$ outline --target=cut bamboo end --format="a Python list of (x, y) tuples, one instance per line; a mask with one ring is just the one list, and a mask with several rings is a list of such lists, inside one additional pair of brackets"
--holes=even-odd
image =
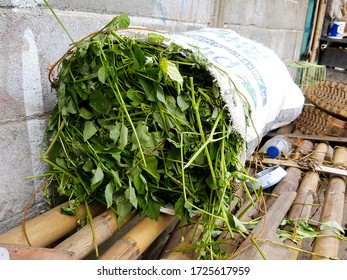
[[(82, 204), (78, 209), (76, 215), (72, 216), (61, 214), (61, 207), (67, 206), (67, 202), (60, 205), (30, 220), (25, 223), (25, 231), (23, 224), (16, 227), (0, 235), (0, 243), (23, 245), (29, 245), (39, 247), (46, 247), (51, 244), (70, 233), (78, 227), (77, 223), (81, 218), (85, 218), (87, 215), (86, 207)], [(94, 207), (90, 206), (90, 213), (94, 216), (104, 211), (104, 206), (98, 206)], [(28, 243), (25, 234), (26, 231), (30, 244)]]
[(100, 256), (99, 260), (125, 260), (138, 259), (142, 254), (162, 232), (176, 220), (176, 216), (171, 215), (161, 214), (158, 220), (153, 220), (147, 217), (146, 217), (133, 228), (123, 237), (110, 247), (104, 254)]

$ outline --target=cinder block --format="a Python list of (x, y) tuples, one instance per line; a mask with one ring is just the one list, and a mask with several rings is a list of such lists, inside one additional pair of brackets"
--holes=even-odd
[[(22, 121), (23, 122), (13, 122), (0, 125), (0, 180), (1, 184), (0, 191), (0, 220), (5, 225), (13, 226), (17, 225), (19, 221), (14, 217), (19, 217), (23, 212), (25, 205), (34, 189), (33, 182), (25, 178), (32, 175), (32, 156), (30, 146), (28, 139), (28, 131), (26, 122)], [(4, 227), (0, 226), (0, 231), (2, 231)]]
[(155, 18), (159, 18), (163, 20), (162, 25), (167, 25), (166, 21), (175, 20), (185, 22), (208, 24), (213, 8), (213, 1), (207, 0), (189, 0), (191, 1), (179, 0), (175, 1), (169, 0), (129, 0), (125, 1), (121, 0), (87, 1), (83, 0), (77, 0), (73, 1), (65, 0), (51, 0), (50, 2), (53, 7), (59, 9), (79, 11), (83, 11), (114, 14), (125, 13), (130, 16)]
[(0, 0), (0, 6), (5, 6), (19, 8), (30, 8), (35, 7), (39, 5), (41, 5), (45, 2), (42, 0)]
[(289, 30), (293, 29), (300, 30), (304, 29), (308, 4), (308, 0), (301, 0), (297, 1), (291, 0), (280, 0), (272, 1), (274, 0), (252, 1), (234, 0), (226, 2), (225, 22), (228, 24), (241, 25), (248, 25), (262, 27), (272, 29), (285, 29)]

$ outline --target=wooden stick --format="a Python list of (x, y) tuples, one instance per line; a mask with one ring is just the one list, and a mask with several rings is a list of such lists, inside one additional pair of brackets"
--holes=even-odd
[[(32, 246), (41, 247), (45, 247), (65, 236), (74, 230), (78, 227), (77, 223), (81, 218), (85, 218), (87, 215), (85, 206), (81, 204), (77, 211), (76, 215), (72, 216), (61, 214), (61, 207), (69, 205), (66, 202), (30, 220), (26, 222), (26, 231)], [(0, 235), (0, 243), (4, 243), (22, 245), (29, 245), (25, 237), (22, 224)], [(94, 216), (99, 214), (106, 209), (102, 206), (90, 206), (91, 214)]]
[[(328, 187), (325, 193), (325, 197), (322, 212), (320, 218), (320, 222), (334, 221), (341, 225), (342, 223), (344, 203), (346, 184), (344, 179), (338, 176), (332, 176), (329, 180)], [(333, 257), (338, 257), (339, 241), (337, 237), (333, 236), (316, 237), (313, 248), (313, 252), (317, 254), (322, 256)], [(333, 157), (333, 161), (338, 164), (341, 163), (346, 163), (347, 159), (347, 149), (343, 147), (337, 147)], [(322, 230), (322, 235), (336, 235), (336, 230), (332, 229)], [(325, 258), (316, 256), (312, 256), (311, 259), (316, 260), (326, 259)]]
[[(90, 225), (87, 225), (68, 238), (63, 241), (55, 247), (55, 249), (66, 250), (70, 251), (75, 253), (75, 259), (82, 259), (92, 252), (94, 248), (93, 235), (92, 229)], [(113, 211), (109, 209), (93, 219), (94, 233), (96, 238), (97, 246), (101, 245), (103, 243), (113, 235), (116, 231), (122, 227), (136, 215), (135, 213), (130, 214), (118, 225), (117, 217)]]
[(110, 247), (99, 259), (102, 260), (134, 260), (139, 258), (142, 254), (162, 232), (176, 220), (176, 216), (164, 214), (161, 214), (158, 220), (153, 220), (147, 217), (146, 217), (139, 223), (133, 228), (123, 237)]

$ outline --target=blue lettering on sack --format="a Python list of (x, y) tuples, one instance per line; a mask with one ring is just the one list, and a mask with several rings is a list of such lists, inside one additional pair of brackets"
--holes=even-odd
[[(180, 34), (186, 37), (191, 38), (209, 45), (215, 48), (223, 49), (227, 51), (232, 55), (238, 59), (248, 69), (255, 79), (259, 88), (261, 96), (263, 107), (267, 103), (267, 99), (266, 86), (259, 72), (249, 60), (234, 50), (211, 39), (202, 36), (186, 33)], [(222, 65), (228, 68), (238, 65), (237, 62), (231, 62), (225, 66), (225, 60), (230, 60), (229, 58), (218, 55), (212, 57), (215, 62), (219, 63), (223, 60)], [(210, 56), (216, 52), (211, 49), (213, 48), (203, 47), (203, 54)], [(199, 49), (202, 50), (202, 48)]]

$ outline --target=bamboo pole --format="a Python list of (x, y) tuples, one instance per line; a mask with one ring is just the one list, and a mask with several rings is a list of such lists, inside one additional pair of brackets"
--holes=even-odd
[(6, 244), (0, 244), (0, 248), (5, 248), (9, 253), (9, 259), (12, 260), (74, 260), (75, 258), (74, 253), (69, 251), (45, 248), (31, 247), (22, 245)]
[[(342, 224), (344, 203), (346, 184), (344, 179), (339, 176), (332, 176), (329, 180), (328, 187), (325, 193), (324, 205), (322, 211), (320, 218), (320, 222), (334, 221), (341, 225)], [(327, 256), (326, 258), (322, 257), (319, 257), (315, 255), (311, 256), (311, 260), (320, 260), (325, 259), (331, 257), (338, 258), (339, 240), (335, 235), (336, 231), (333, 229), (326, 229), (321, 232), (322, 235), (333, 235), (331, 236), (324, 236), (316, 238), (313, 247), (313, 252), (321, 256)], [(344, 147), (337, 147), (334, 154), (333, 158), (334, 164), (341, 164), (346, 165), (347, 159), (347, 149)]]
[(269, 210), (276, 200), (278, 196), (285, 192), (290, 191), (296, 192), (298, 188), (301, 178), (302, 173), (299, 168), (292, 167), (290, 167), (286, 169), (287, 175), (277, 184), (272, 193), (275, 196), (270, 196), (266, 201), (266, 206)]
[[(300, 185), (297, 195), (295, 199), (288, 215), (288, 219), (298, 219), (304, 221), (308, 219), (311, 212), (312, 207), (315, 197), (317, 188), (319, 181), (319, 174), (312, 172), (307, 172), (304, 177), (303, 181)], [(295, 260), (298, 258), (299, 251), (295, 250), (289, 250), (286, 259)], [(291, 246), (295, 248), (301, 248), (302, 242), (300, 240), (295, 243), (288, 239), (284, 241), (284, 244)], [(283, 230), (290, 230), (290, 227), (285, 226)]]
[(312, 23), (312, 28), (310, 33), (310, 37), (307, 49), (309, 53), (312, 49), (312, 46), (314, 37), (314, 33), (316, 29), (318, 13), (319, 11), (319, 2), (320, 1), (316, 0), (314, 13)]
[[(316, 193), (318, 185), (320, 178), (318, 173), (311, 171), (306, 173), (300, 185), (298, 190), (297, 195), (290, 210), (288, 214), (288, 218), (295, 219), (300, 218), (298, 219), (306, 220), (309, 218)], [(317, 163), (322, 163), (329, 148), (327, 144), (323, 143), (319, 143), (315, 148), (312, 157)], [(301, 248), (302, 242), (298, 240), (296, 244), (289, 239), (284, 241), (284, 244), (291, 246), (295, 248)], [(289, 250), (286, 259), (290, 259), (293, 260), (297, 259), (299, 251), (295, 250)], [(289, 227), (284, 227), (284, 230), (290, 230)]]
[[(282, 221), (287, 212), (296, 196), (296, 192), (289, 191), (287, 192), (283, 192), (277, 199), (273, 205), (269, 210), (266, 215), (262, 217), (262, 218), (254, 229), (244, 242), (243, 242), (234, 255), (233, 255), (228, 259), (239, 260), (257, 260), (266, 258), (269, 259), (281, 259), (281, 257), (287, 253), (286, 249), (280, 248), (282, 247), (275, 245), (270, 244), (272, 243), (262, 242), (264, 240), (276, 238), (276, 230)], [(278, 242), (280, 238), (277, 236)]]
[(203, 225), (199, 224), (194, 224), (188, 225), (184, 222), (181, 221), (176, 227), (174, 231), (163, 250), (160, 256), (160, 259), (175, 260), (196, 260), (198, 256), (198, 252), (194, 249), (191, 248), (194, 244), (200, 237), (203, 231)]
[(142, 254), (162, 232), (176, 220), (176, 216), (164, 214), (161, 214), (157, 221), (146, 217), (133, 228), (119, 240), (110, 247), (104, 254), (100, 256), (99, 260), (134, 260), (139, 258)]
[(314, 35), (312, 50), (312, 53), (311, 53), (309, 62), (311, 63), (315, 63), (317, 54), (317, 51), (319, 47), (319, 43), (325, 16), (326, 8), (326, 0), (320, 0), (318, 13), (316, 27)]
[[(93, 219), (93, 228), (89, 225), (84, 226), (83, 228), (68, 238), (63, 241), (55, 247), (55, 249), (66, 250), (74, 252), (75, 259), (82, 259), (89, 255), (94, 249), (95, 245), (99, 246), (112, 236), (115, 232), (121, 228), (128, 222), (135, 217), (136, 213), (132, 213), (127, 216), (121, 223), (118, 224), (117, 217), (113, 211), (110, 209), (104, 212)], [(93, 236), (96, 238), (94, 242)]]
[[(66, 202), (30, 220), (25, 223), (25, 231), (23, 224), (16, 227), (0, 235), (0, 243), (23, 245), (29, 245), (39, 247), (45, 247), (65, 236), (74, 230), (78, 227), (77, 221), (87, 216), (87, 212), (84, 203), (80, 205), (75, 216), (72, 216), (61, 214), (61, 207), (69, 205)], [(92, 216), (98, 215), (104, 210), (104, 206), (90, 206), (90, 211)], [(26, 231), (30, 244), (28, 244), (25, 233)]]

